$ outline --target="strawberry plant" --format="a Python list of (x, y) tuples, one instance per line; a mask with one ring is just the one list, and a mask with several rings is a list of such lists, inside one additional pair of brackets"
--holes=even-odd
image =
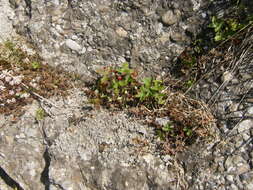
[(109, 67), (101, 69), (103, 70), (98, 70), (98, 72), (101, 76), (101, 77), (98, 81), (95, 87), (96, 91), (96, 98), (91, 101), (93, 101), (101, 103), (103, 105), (110, 103), (110, 104), (114, 104), (118, 107), (124, 107), (128, 105), (135, 104), (136, 100), (135, 96), (137, 93), (138, 86), (139, 84), (136, 79), (137, 73), (137, 72), (132, 69), (130, 69), (128, 63), (124, 63), (120, 68), (115, 68)]
[(158, 106), (155, 104), (161, 105), (165, 103), (166, 94), (162, 92), (166, 89), (165, 88), (164, 85), (163, 85), (161, 80), (155, 80), (150, 77), (143, 79), (143, 83), (140, 88), (138, 93), (136, 96), (141, 102), (145, 102), (146, 105), (150, 107), (149, 105), (154, 106), (152, 107)]
[[(100, 76), (90, 91), (89, 89), (85, 92), (89, 95), (91, 102), (98, 106), (109, 108), (126, 109), (129, 114), (143, 119), (150, 118), (146, 120), (147, 124), (155, 128), (157, 135), (163, 142), (165, 152), (172, 153), (171, 149), (179, 151), (184, 146), (186, 142), (194, 142), (192, 139), (203, 134), (193, 130), (193, 126), (201, 127), (205, 125), (204, 121), (208, 121), (211, 122), (212, 117), (203, 110), (203, 112), (199, 112), (200, 107), (200, 103), (180, 94), (176, 94), (167, 90), (164, 85), (163, 81), (149, 77), (145, 78), (140, 82), (137, 77), (137, 71), (129, 67), (129, 63), (125, 63), (120, 67), (105, 67), (97, 71), (100, 75)], [(171, 121), (163, 126), (160, 124), (155, 122), (157, 117), (169, 117)], [(192, 117), (195, 113), (197, 117)], [(203, 118), (199, 120), (196, 118)]]
[(161, 80), (155, 80), (150, 77), (144, 78), (141, 84), (137, 79), (137, 71), (130, 68), (128, 63), (124, 63), (121, 67), (117, 68), (108, 67), (97, 71), (101, 76), (97, 82), (95, 86), (95, 98), (92, 99), (92, 101), (100, 104), (110, 106), (114, 105), (117, 107), (126, 107), (135, 106), (138, 104), (142, 104), (150, 108), (158, 107), (160, 105), (164, 104), (166, 95), (163, 91), (165, 88)]

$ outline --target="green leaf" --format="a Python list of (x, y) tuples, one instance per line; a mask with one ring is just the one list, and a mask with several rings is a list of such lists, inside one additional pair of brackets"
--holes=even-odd
[(134, 71), (133, 70), (129, 68), (129, 64), (127, 63), (123, 63), (121, 67), (118, 69), (117, 68), (117, 72), (122, 73), (120, 74), (125, 74), (129, 75), (133, 73)]
[(161, 140), (165, 140), (166, 135), (165, 135), (164, 131), (160, 130), (157, 130), (157, 135)]
[(192, 130), (190, 128), (186, 127), (184, 127), (183, 130), (183, 132), (184, 130), (187, 136), (191, 136), (192, 134)]
[(42, 65), (38, 62), (35, 62), (35, 61), (31, 63), (32, 68), (35, 70), (40, 68), (41, 66)]
[(166, 132), (169, 132), (173, 130), (173, 128), (171, 124), (170, 123), (166, 123), (165, 127), (164, 125), (162, 129), (162, 130)]
[(101, 84), (106, 84), (108, 82), (109, 78), (107, 75), (104, 75), (101, 79), (101, 81), (100, 79)]
[(143, 81), (144, 84), (146, 88), (149, 88), (151, 86), (152, 78), (150, 77), (146, 77), (148, 78), (144, 78)]
[(214, 39), (215, 41), (219, 41), (223, 40), (223, 36), (220, 34), (216, 34)]

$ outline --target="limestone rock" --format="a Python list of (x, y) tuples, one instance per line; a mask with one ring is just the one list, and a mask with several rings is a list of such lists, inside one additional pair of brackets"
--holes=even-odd
[(76, 42), (74, 41), (75, 40), (67, 39), (65, 43), (66, 43), (67, 47), (69, 47), (71, 49), (75, 51), (77, 51), (81, 50), (82, 47)]
[[(177, 178), (160, 157), (155, 155), (155, 151), (153, 142), (155, 134), (148, 128), (137, 121), (130, 121), (124, 113), (111, 114), (103, 110), (96, 110), (90, 105), (84, 103), (80, 103), (80, 99), (87, 100), (83, 93), (78, 90), (74, 90), (69, 97), (62, 99), (58, 97), (50, 99), (54, 106), (50, 107), (45, 105), (41, 105), (52, 117), (46, 117), (41, 121), (35, 121), (35, 111), (39, 108), (36, 102), (26, 107), (27, 111), (17, 123), (9, 128), (8, 118), (6, 118), (6, 122), (0, 126), (0, 165), (11, 179), (23, 189), (33, 190), (35, 186), (37, 190), (48, 189), (66, 189), (70, 190), (83, 189), (123, 189), (130, 190), (139, 189), (148, 190), (156, 187), (156, 189), (172, 189), (174, 186), (172, 182)], [(144, 141), (147, 144), (140, 146), (137, 142)], [(0, 170), (0, 176), (5, 179), (8, 178), (2, 176)], [(146, 132), (140, 133), (141, 129)], [(84, 107), (88, 107), (86, 112)]]
[(14, 11), (10, 8), (10, 4), (8, 0), (0, 0), (0, 10), (1, 8), (0, 15), (0, 34), (0, 42), (4, 41), (10, 38), (14, 33), (13, 27), (11, 22), (14, 16)]
[(173, 10), (175, 11), (171, 10), (168, 10), (162, 17), (162, 19), (163, 23), (167, 25), (171, 25), (176, 23), (179, 22), (179, 21), (181, 17), (181, 12), (178, 10)]
[(238, 127), (238, 131), (239, 133), (244, 132), (247, 130), (248, 130), (253, 127), (253, 120), (249, 119), (245, 120), (244, 120), (241, 122), (240, 123)]
[[(72, 1), (65, 0), (61, 1), (42, 1), (36, 0), (29, 4), (24, 1), (17, 1), (15, 8), (15, 20), (14, 25), (18, 32), (23, 35), (28, 37), (38, 47), (40, 55), (51, 65), (60, 65), (67, 70), (74, 71), (91, 78), (95, 68), (99, 67), (103, 62), (103, 66), (114, 65), (119, 65), (122, 57), (126, 60), (130, 61), (131, 64), (146, 70), (151, 73), (158, 72), (168, 69), (168, 63), (176, 58), (189, 43), (189, 40), (182, 37), (177, 38), (172, 46), (169, 37), (165, 35), (171, 30), (184, 30), (184, 26), (192, 26), (192, 20), (198, 20), (192, 32), (195, 33), (201, 26), (205, 19), (196, 12), (201, 8), (192, 12), (193, 4), (189, 2), (181, 1), (177, 2), (178, 6), (173, 11), (170, 7), (176, 7), (175, 2), (170, 2), (169, 8), (163, 0), (154, 1), (152, 0), (135, 0), (123, 1), (119, 0), (113, 1), (90, 0)], [(180, 21), (183, 14), (185, 18), (183, 23)], [(26, 12), (32, 13), (30, 17)], [(71, 36), (76, 36), (75, 40)], [(29, 30), (29, 37), (27, 32)], [(164, 24), (161, 23), (161, 19)]]

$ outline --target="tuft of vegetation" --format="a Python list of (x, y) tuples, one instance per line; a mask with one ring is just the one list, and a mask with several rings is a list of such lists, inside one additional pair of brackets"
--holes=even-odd
[(94, 88), (93, 98), (91, 100), (92, 103), (96, 103), (108, 107), (115, 107), (120, 108), (131, 107), (136, 106), (141, 103), (151, 109), (157, 107), (165, 102), (166, 94), (162, 92), (165, 88), (162, 83), (162, 81), (154, 79), (150, 77), (144, 78), (142, 82), (138, 82), (137, 78), (138, 72), (130, 68), (128, 63), (124, 63), (121, 67), (116, 68), (108, 67), (97, 71), (102, 76), (98, 80)]
[(153, 78), (149, 77), (143, 79), (142, 84), (138, 90), (138, 93), (136, 97), (140, 99), (139, 100), (147, 106), (152, 108), (161, 105), (165, 104), (165, 102), (166, 94), (164, 93), (165, 87), (163, 84), (164, 83), (160, 80), (154, 80)]
[(38, 108), (36, 111), (35, 117), (37, 121), (43, 120), (46, 116), (46, 112), (41, 108)]
[(54, 95), (60, 95), (64, 96), (67, 95), (67, 91), (71, 86), (69, 80), (69, 74), (58, 69), (49, 66), (43, 63), (39, 56), (35, 54), (34, 55), (30, 55), (23, 50), (16, 44), (10, 41), (6, 41), (6, 42), (0, 45), (0, 114), (11, 114), (18, 115), (22, 114), (22, 108), (29, 103), (35, 99), (39, 97), (47, 98)]
[[(162, 140), (161, 145), (165, 153), (174, 153), (182, 150), (188, 145), (193, 144), (198, 137), (210, 136), (208, 126), (210, 126), (214, 120), (211, 113), (208, 111), (203, 103), (192, 99), (182, 94), (169, 91), (168, 89), (162, 80), (158, 80), (151, 77), (144, 78), (141, 82), (138, 79), (138, 72), (134, 69), (130, 68), (128, 63), (124, 63), (121, 67), (106, 67), (98, 71), (100, 76), (95, 84), (88, 90), (86, 92), (90, 98), (90, 101), (96, 105), (111, 109), (126, 109), (130, 115), (143, 119), (149, 125), (153, 127), (157, 133), (157, 136)], [(162, 118), (164, 117), (168, 117), (172, 120), (164, 126), (156, 122), (156, 118)]]
[(221, 46), (225, 43), (229, 41), (239, 44), (242, 40), (240, 34), (242, 34), (250, 28), (253, 24), (253, 20), (252, 7), (246, 6), (243, 1), (231, 1), (230, 14), (222, 17), (222, 18), (217, 15), (211, 16), (210, 24), (203, 31), (203, 32), (197, 35), (196, 40), (193, 41), (189, 48), (185, 49), (178, 58), (174, 69), (173, 73), (177, 78), (181, 78), (178, 84), (180, 90), (185, 91), (189, 90), (194, 84), (197, 81), (203, 76), (204, 70), (206, 70), (206, 66), (201, 62), (202, 56), (208, 53), (208, 51), (214, 48)]
[(101, 77), (97, 82), (96, 86), (95, 87), (95, 95), (93, 99), (92, 100), (93, 103), (98, 103), (102, 105), (110, 106), (112, 104), (116, 105), (118, 107), (126, 107), (129, 105), (135, 104), (136, 102), (136, 98), (138, 82), (137, 83), (136, 77), (137, 73), (136, 73), (131, 69), (129, 68), (128, 64), (123, 64), (123, 66), (119, 68), (114, 69), (116, 68), (109, 67), (98, 70), (98, 72), (101, 76)]
[(214, 29), (215, 35), (214, 40), (217, 42), (222, 41), (227, 39), (236, 33), (236, 32), (246, 26), (245, 25), (245, 24), (239, 22), (239, 20), (234, 18), (223, 19), (219, 19), (215, 16), (213, 16), (212, 19), (211, 24), (210, 22), (209, 27)]

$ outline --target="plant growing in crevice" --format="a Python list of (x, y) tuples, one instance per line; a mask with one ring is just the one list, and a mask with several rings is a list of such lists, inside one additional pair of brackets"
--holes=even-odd
[(98, 103), (102, 105), (115, 105), (118, 107), (124, 107), (128, 105), (135, 104), (136, 100), (135, 96), (137, 93), (138, 85), (139, 85), (136, 79), (137, 73), (137, 72), (129, 68), (129, 64), (125, 63), (121, 66), (123, 67), (115, 68), (109, 67), (101, 69), (97, 71), (101, 76), (97, 82), (95, 86), (95, 97), (90, 100), (94, 103)]
[[(160, 80), (156, 80), (150, 77), (143, 79), (143, 83), (140, 88), (139, 87), (138, 93), (136, 96), (140, 101), (145, 103), (145, 105), (155, 107), (159, 107), (159, 105), (161, 105), (165, 104), (165, 101), (166, 95), (163, 91), (165, 90), (165, 88), (162, 81)], [(151, 104), (153, 105), (150, 105)]]
[[(204, 28), (202, 32), (196, 35), (196, 39), (183, 51), (177, 59), (176, 63), (173, 69), (172, 75), (180, 79), (179, 88), (183, 91), (187, 91), (192, 84), (190, 81), (198, 81), (206, 71), (208, 66), (203, 64), (201, 57), (203, 58), (211, 49), (215, 49), (220, 47), (230, 41), (233, 43), (238, 44), (243, 38), (239, 37), (244, 33), (253, 25), (253, 21), (252, 6), (246, 2), (240, 1), (234, 0), (236, 1), (231, 1), (231, 5), (229, 7), (229, 15), (225, 12), (223, 16), (217, 15), (212, 15), (208, 25)], [(189, 33), (193, 36), (195, 35)]]
[(126, 107), (132, 107), (141, 104), (147, 106), (148, 108), (152, 108), (156, 107), (165, 103), (166, 94), (162, 92), (165, 88), (163, 85), (161, 80), (154, 80), (153, 78), (149, 77), (143, 79), (142, 83), (137, 80), (137, 76), (138, 74), (136, 70), (130, 68), (128, 63), (124, 63), (121, 67), (117, 68), (108, 67), (97, 71), (101, 76), (97, 82), (94, 88), (94, 97), (90, 99), (94, 103), (99, 103), (99, 104), (113, 107), (113, 106), (121, 108)]
[(35, 96), (35, 93), (41, 97), (47, 98), (53, 95), (68, 95), (66, 90), (70, 88), (69, 76), (67, 72), (63, 72), (59, 69), (53, 68), (46, 64), (42, 64), (41, 58), (36, 54), (28, 54), (21, 46), (10, 41), (6, 41), (5, 43), (0, 44), (0, 114), (12, 114), (16, 116), (23, 114), (22, 107), (26, 105), (38, 97)]
[[(157, 135), (167, 147), (165, 152), (170, 152), (168, 147), (172, 147), (168, 144), (173, 144), (172, 150), (173, 149), (181, 150), (185, 146), (186, 142), (194, 142), (193, 139), (199, 136), (206, 135), (204, 126), (207, 126), (214, 121), (210, 113), (203, 109), (204, 106), (199, 102), (183, 95), (179, 93), (170, 92), (165, 86), (162, 80), (158, 80), (151, 77), (144, 78), (141, 82), (139, 82), (136, 70), (129, 67), (129, 63), (125, 63), (120, 67), (105, 67), (97, 72), (101, 75), (100, 76), (95, 84), (89, 89), (86, 92), (90, 98), (90, 101), (95, 104), (107, 108), (125, 109), (129, 115), (135, 116), (145, 120), (148, 125), (154, 127)], [(157, 117), (169, 117), (171, 121), (163, 126), (161, 126), (155, 122)], [(195, 131), (193, 126), (197, 126), (200, 131)], [(144, 119), (148, 117), (148, 120)]]
[(175, 134), (175, 128), (174, 128), (175, 126), (173, 125), (169, 122), (167, 123), (163, 126), (159, 127), (161, 128), (156, 131), (158, 136), (161, 140), (167, 140), (165, 139), (169, 136), (173, 136), (174, 138)]
[(214, 39), (216, 42), (220, 41), (225, 40), (229, 37), (236, 33), (238, 30), (243, 28), (244, 26), (244, 24), (241, 24), (238, 20), (234, 18), (224, 19), (219, 19), (215, 16), (213, 16), (211, 22), (211, 24), (209, 24), (209, 27), (214, 29), (215, 35)]
[(179, 124), (174, 124), (171, 122), (167, 122), (165, 125), (161, 126), (158, 125), (158, 126), (156, 131), (158, 136), (161, 140), (172, 139), (182, 138), (183, 136), (183, 140), (181, 141), (186, 141), (194, 135), (192, 134), (196, 132), (193, 131), (193, 127), (178, 125)]
[(246, 5), (245, 2), (241, 1), (234, 1), (232, 6), (231, 4), (231, 6), (233, 11), (231, 15), (228, 15), (222, 18), (218, 18), (216, 15), (212, 16), (211, 21), (209, 25), (210, 28), (213, 28), (215, 35), (214, 40), (217, 42), (225, 40), (231, 37), (232, 36), (237, 32), (250, 24), (252, 24), (253, 18), (253, 16), (252, 11), (249, 10), (253, 8), (248, 6), (250, 6), (251, 5)]

